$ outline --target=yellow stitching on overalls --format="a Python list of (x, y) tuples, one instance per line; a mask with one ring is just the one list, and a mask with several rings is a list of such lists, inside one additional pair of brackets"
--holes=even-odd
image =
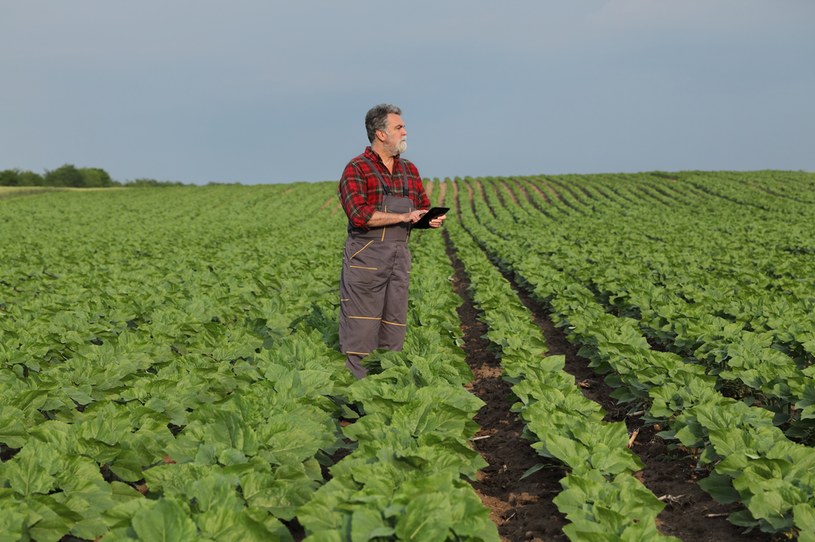
[(354, 319), (373, 320), (381, 320), (381, 318), (379, 317), (356, 316), (349, 316), (349, 318)]
[(406, 327), (406, 324), (402, 324), (394, 322), (386, 321), (387, 320), (382, 320), (382, 323), (385, 324), (403, 327)]
[(371, 270), (378, 270), (378, 268), (376, 267), (369, 267), (361, 266), (349, 265), (350, 268), (358, 269)]
[(373, 241), (374, 240), (368, 241), (361, 249), (354, 253), (351, 257), (351, 259), (355, 258), (355, 257), (369, 246)]
[(361, 352), (347, 351), (344, 353), (348, 354), (359, 355), (368, 355), (371, 353), (369, 352)]
[[(382, 233), (380, 241), (383, 242), (384, 242), (385, 236), (385, 232), (387, 228), (387, 226), (383, 226), (382, 231)], [(383, 208), (385, 213), (388, 213), (388, 209), (387, 204), (386, 205), (383, 201)]]

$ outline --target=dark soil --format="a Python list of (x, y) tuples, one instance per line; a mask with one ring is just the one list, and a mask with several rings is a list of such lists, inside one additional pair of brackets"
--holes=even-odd
[[(483, 335), (487, 332), (469, 293), (469, 281), (448, 239), (448, 252), (455, 269), (453, 286), (464, 301), (458, 310), (464, 336), (464, 349), (474, 377), (469, 389), (486, 403), (475, 419), (481, 429), (473, 440), (475, 446), (489, 464), (473, 484), (496, 524), (503, 541), (553, 541), (568, 540), (561, 528), (568, 522), (551, 501), (561, 490), (560, 481), (566, 473), (562, 465), (537, 455), (523, 435), (523, 424), (510, 410), (514, 401), (509, 384), (502, 380), (500, 361)], [(686, 450), (671, 450), (666, 442), (657, 436), (655, 428), (644, 426), (638, 413), (630, 414), (610, 396), (611, 390), (577, 353), (577, 347), (569, 342), (562, 331), (553, 325), (545, 308), (516, 286), (520, 298), (532, 312), (546, 339), (550, 355), (565, 355), (567, 370), (586, 396), (599, 404), (607, 411), (606, 421), (625, 421), (632, 439), (632, 449), (646, 465), (636, 476), (650, 491), (667, 505), (658, 518), (658, 526), (663, 534), (672, 535), (686, 542), (772, 541), (772, 536), (759, 532), (747, 533), (727, 521), (726, 516), (738, 508), (718, 504), (697, 483), (706, 474), (696, 470), (693, 454)], [(530, 468), (542, 464), (545, 468), (523, 479), (523, 474)]]

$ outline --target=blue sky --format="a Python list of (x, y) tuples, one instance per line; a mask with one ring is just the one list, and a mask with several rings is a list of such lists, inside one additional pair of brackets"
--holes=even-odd
[(177, 0), (127, 2), (111, 0), (0, 0), (0, 169), (15, 168), (41, 172), (69, 163), (82, 167), (102, 167), (118, 181), (147, 178), (195, 183), (219, 182), (264, 183), (336, 180), (345, 164), (367, 144), (362, 120), (369, 106), (387, 101), (401, 106), (408, 130), (408, 156), (425, 177), (490, 176), (698, 169), (771, 169), (815, 170), (815, 3), (811, 0), (527, 0), (496, 2), (473, 0), (390, 2), (359, 1)]

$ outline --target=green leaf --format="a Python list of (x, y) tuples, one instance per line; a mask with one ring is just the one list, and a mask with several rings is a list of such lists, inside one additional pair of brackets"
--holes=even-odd
[(242, 510), (244, 506), (242, 499), (240, 499), (236, 490), (238, 483), (238, 478), (235, 476), (228, 476), (217, 473), (212, 473), (206, 477), (196, 480), (191, 483), (187, 492), (187, 496), (194, 498), (197, 504), (197, 509), (203, 512), (213, 509), (222, 509), (229, 508), (236, 512)]
[(73, 444), (73, 426), (62, 421), (54, 420), (48, 420), (33, 427), (29, 430), (29, 435), (51, 445), (58, 450), (68, 450)]
[(732, 479), (728, 476), (713, 472), (705, 478), (699, 481), (699, 485), (718, 502), (726, 504), (738, 502), (740, 498), (739, 494), (732, 485)]
[(63, 388), (63, 391), (75, 402), (80, 405), (87, 405), (95, 400), (90, 396), (91, 386), (89, 385), (84, 385), (81, 387), (69, 387)]
[(199, 538), (195, 524), (188, 514), (175, 500), (167, 499), (162, 499), (150, 508), (141, 510), (135, 514), (132, 520), (133, 528), (141, 540), (153, 542), (194, 542)]
[(73, 527), (70, 532), (75, 537), (85, 540), (94, 540), (98, 537), (102, 536), (110, 530), (102, 517), (90, 517), (77, 522)]
[(390, 525), (387, 522), (380, 511), (374, 508), (361, 508), (354, 511), (351, 516), (351, 540), (356, 541), (368, 541), (379, 537), (388, 538), (393, 536), (395, 529)]
[(687, 425), (683, 427), (678, 431), (676, 433), (676, 438), (684, 445), (688, 447), (698, 447), (702, 445), (703, 441), (703, 429), (694, 420), (689, 420)]
[(10, 461), (6, 465), (5, 474), (10, 486), (14, 491), (23, 496), (30, 496), (36, 494), (47, 494), (54, 488), (56, 480), (54, 475), (62, 469), (59, 453), (49, 445), (36, 445), (32, 443), (23, 447), (19, 453)]
[(271, 515), (265, 513), (257, 514), (253, 517), (247, 510), (236, 509), (232, 507), (220, 507), (216, 506), (197, 516), (196, 520), (203, 533), (213, 540), (220, 542), (262, 542), (275, 541), (288, 542), (294, 540), (290, 532), (285, 525)]
[(318, 485), (305, 474), (302, 464), (292, 466), (281, 466), (273, 473), (265, 473), (255, 470), (247, 472), (241, 475), (241, 485), (244, 497), (250, 507), (265, 510), (282, 519), (288, 520), (295, 517), (297, 508), (307, 502)]
[(142, 462), (138, 454), (133, 449), (123, 448), (110, 465), (111, 471), (124, 481), (131, 482), (135, 482), (143, 478), (142, 466)]
[(129, 526), (134, 515), (141, 510), (149, 508), (152, 502), (147, 499), (135, 489), (128, 485), (121, 482), (111, 482), (112, 496), (116, 504), (102, 514), (103, 519), (106, 525), (112, 529), (123, 528)]
[(58, 502), (51, 495), (35, 495), (28, 500), (30, 509), (41, 518), (28, 528), (34, 540), (45, 542), (57, 541), (67, 534), (76, 523), (82, 518), (66, 506)]
[(399, 519), (396, 526), (396, 535), (402, 540), (420, 540), (424, 542), (442, 541), (446, 540), (450, 527), (449, 506), (444, 496), (437, 493), (420, 495), (411, 500), (404, 513)]
[(534, 465), (528, 469), (522, 474), (520, 478), (521, 480), (547, 467), (543, 464), (538, 464)]
[(740, 510), (733, 513), (728, 516), (728, 521), (735, 525), (752, 529), (759, 526), (761, 522), (753, 517), (748, 510)]
[(132, 429), (128, 414), (117, 409), (113, 403), (107, 403), (92, 412), (86, 410), (86, 414), (78, 425), (78, 433), (81, 438), (90, 441), (97, 441), (112, 446), (116, 446), (130, 435)]
[(815, 542), (815, 507), (809, 503), (801, 503), (793, 506), (794, 525), (800, 532), (798, 542)]
[(0, 443), (4, 443), (11, 448), (22, 448), (27, 439), (27, 430), (23, 423), (24, 415), (23, 411), (15, 407), (4, 405), (0, 405)]
[(17, 542), (25, 539), (23, 535), (28, 515), (22, 512), (14, 509), (9, 509), (5, 503), (0, 498), (3, 508), (3, 512), (0, 516), (0, 542)]

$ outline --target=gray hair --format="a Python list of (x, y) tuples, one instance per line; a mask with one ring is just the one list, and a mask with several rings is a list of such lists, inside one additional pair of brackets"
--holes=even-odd
[(373, 143), (376, 131), (386, 131), (387, 127), (387, 118), (389, 114), (401, 115), (402, 113), (400, 108), (394, 105), (388, 104), (379, 104), (368, 111), (365, 118), (365, 125), (369, 142)]

